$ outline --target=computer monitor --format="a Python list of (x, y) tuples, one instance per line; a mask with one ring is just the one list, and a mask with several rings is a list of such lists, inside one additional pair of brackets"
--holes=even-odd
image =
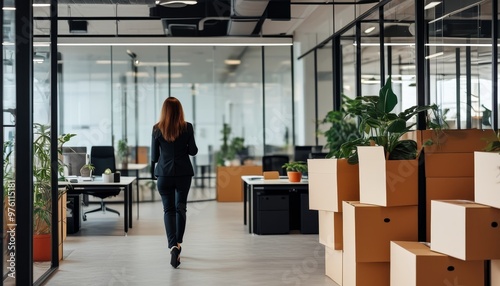
[(68, 172), (67, 175), (70, 176), (79, 176), (81, 167), (86, 164), (87, 151), (87, 147), (62, 147), (62, 154), (63, 162), (66, 166)]

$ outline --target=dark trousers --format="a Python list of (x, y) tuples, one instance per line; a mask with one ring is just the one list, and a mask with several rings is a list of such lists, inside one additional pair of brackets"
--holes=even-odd
[(192, 178), (191, 176), (172, 177), (163, 177), (161, 176), (157, 178), (157, 187), (162, 199), (164, 214), (164, 221), (168, 242), (168, 247), (171, 248), (179, 243), (182, 243), (185, 230), (186, 220), (187, 199), (191, 184)]

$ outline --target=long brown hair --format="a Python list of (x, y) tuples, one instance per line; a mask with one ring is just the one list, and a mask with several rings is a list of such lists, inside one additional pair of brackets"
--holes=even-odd
[(155, 125), (160, 131), (164, 139), (169, 142), (173, 142), (186, 128), (187, 124), (184, 119), (184, 114), (182, 106), (180, 102), (177, 98), (173, 97), (168, 97), (164, 102), (162, 107), (159, 122)]

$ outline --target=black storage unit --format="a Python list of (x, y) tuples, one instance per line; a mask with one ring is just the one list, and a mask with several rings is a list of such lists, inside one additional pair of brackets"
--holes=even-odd
[(290, 230), (289, 209), (289, 198), (288, 194), (274, 194), (270, 195), (263, 191), (257, 193), (256, 208), (257, 216), (255, 234), (288, 234)]
[(81, 224), (82, 210), (81, 211), (82, 198), (82, 194), (71, 194), (67, 193), (67, 210), (66, 214), (67, 226), (67, 234), (73, 234), (78, 232), (80, 228)]
[(304, 234), (319, 234), (319, 225), (318, 210), (309, 210), (309, 198), (308, 193), (301, 193), (300, 196), (301, 205), (300, 212), (300, 232)]

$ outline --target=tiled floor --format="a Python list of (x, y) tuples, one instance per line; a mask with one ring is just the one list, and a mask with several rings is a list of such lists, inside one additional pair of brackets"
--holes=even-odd
[[(160, 201), (141, 203), (139, 220), (134, 216), (134, 224), (127, 236), (123, 236), (123, 219), (112, 213), (88, 215), (88, 220), (84, 222), (79, 233), (68, 237), (64, 245), (64, 259), (56, 272), (45, 285), (217, 285), (338, 285), (324, 275), (324, 247), (318, 243), (318, 236), (297, 234), (285, 235), (251, 235), (243, 224), (242, 203), (219, 203), (212, 201), (189, 202), (188, 207), (188, 220), (181, 258), (182, 263), (178, 269), (173, 269), (169, 263), (170, 256), (167, 248), (162, 216), (162, 207)], [(190, 201), (214, 198), (214, 189), (197, 190), (193, 188), (190, 194)]]

